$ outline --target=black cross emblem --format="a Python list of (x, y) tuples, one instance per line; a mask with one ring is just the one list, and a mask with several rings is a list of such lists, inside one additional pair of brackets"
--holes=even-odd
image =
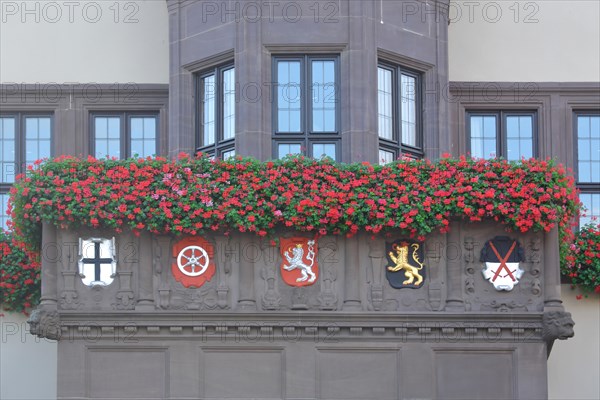
[(100, 242), (94, 242), (94, 258), (85, 258), (81, 260), (83, 264), (94, 264), (95, 268), (95, 277), (94, 281), (99, 282), (100, 280), (100, 270), (101, 264), (111, 264), (114, 260), (111, 258), (100, 258)]

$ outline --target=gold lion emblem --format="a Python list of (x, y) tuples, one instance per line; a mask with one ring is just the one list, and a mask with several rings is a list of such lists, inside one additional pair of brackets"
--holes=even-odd
[(416, 287), (422, 283), (423, 279), (419, 272), (423, 267), (423, 263), (420, 261), (417, 253), (419, 249), (419, 244), (413, 243), (410, 247), (413, 247), (412, 258), (420, 267), (416, 267), (408, 263), (409, 250), (409, 245), (403, 242), (400, 246), (395, 244), (392, 246), (393, 250), (389, 252), (389, 256), (395, 265), (389, 266), (387, 267), (390, 272), (397, 272), (403, 269), (406, 279), (403, 283), (403, 285), (409, 285), (414, 283)]

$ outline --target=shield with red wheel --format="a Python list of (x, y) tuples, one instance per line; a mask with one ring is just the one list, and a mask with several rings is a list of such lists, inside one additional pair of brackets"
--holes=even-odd
[(214, 248), (209, 242), (202, 238), (196, 237), (188, 237), (177, 242), (173, 247), (173, 256), (175, 259), (172, 265), (172, 272), (175, 280), (179, 282), (186, 287), (200, 287), (214, 276), (216, 269), (214, 263)]

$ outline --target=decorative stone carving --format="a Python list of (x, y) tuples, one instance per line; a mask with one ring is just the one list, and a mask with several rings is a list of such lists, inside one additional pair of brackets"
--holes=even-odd
[(547, 344), (547, 354), (550, 355), (555, 339), (565, 340), (574, 336), (574, 326), (575, 324), (569, 312), (556, 310), (558, 311), (546, 311), (543, 315), (543, 323), (542, 336)]
[(439, 311), (442, 304), (442, 283), (440, 277), (440, 263), (442, 256), (442, 236), (434, 235), (429, 242), (425, 242), (426, 262), (429, 267), (430, 275), (429, 273), (430, 279), (428, 291), (429, 306), (432, 311)]
[(67, 310), (74, 310), (79, 308), (80, 304), (79, 294), (77, 292), (75, 288), (75, 280), (77, 273), (75, 270), (75, 260), (76, 260), (74, 252), (69, 251), (63, 261), (63, 270), (62, 272), (64, 288), (60, 296), (60, 308)]
[(475, 282), (473, 277), (467, 277), (465, 280), (465, 291), (469, 294), (473, 294), (475, 291)]
[(120, 271), (117, 275), (119, 282), (119, 286), (120, 288), (116, 296), (117, 301), (113, 304), (113, 308), (120, 310), (127, 310), (134, 309), (136, 304), (134, 292), (131, 288), (132, 271)]
[(528, 252), (529, 256), (529, 260), (531, 264), (530, 273), (533, 277), (537, 277), (540, 275), (541, 271), (540, 265), (541, 261), (541, 240), (538, 236), (530, 241), (529, 246)]
[(494, 300), (489, 303), (482, 303), (481, 310), (494, 310), (498, 312), (521, 311), (527, 311), (527, 304), (518, 303), (514, 300), (508, 301), (498, 301)]
[(261, 301), (263, 309), (268, 310), (279, 310), (281, 302), (281, 297), (278, 292), (275, 286), (276, 274), (274, 268), (270, 267), (263, 267), (261, 271), (261, 276), (266, 284), (266, 290), (262, 297), (262, 301)]
[(292, 303), (291, 310), (309, 310), (308, 297), (306, 291), (301, 287), (294, 287), (292, 294)]
[(171, 291), (169, 284), (165, 282), (161, 282), (159, 288), (158, 287), (159, 297), (159, 307), (163, 309), (167, 309), (170, 307), (170, 303)]
[(322, 274), (322, 289), (321, 293), (318, 298), (321, 310), (335, 310), (337, 306), (338, 299), (336, 294), (333, 288), (334, 281), (336, 280), (337, 276), (336, 270), (334, 266), (329, 266), (325, 268)]
[(571, 313), (564, 311), (548, 311), (543, 313), (543, 337), (547, 342), (557, 340), (555, 339), (564, 340), (574, 336), (574, 327), (575, 323), (571, 317)]
[(218, 256), (219, 262), (217, 266), (218, 280), (217, 294), (218, 300), (218, 307), (222, 309), (226, 309), (230, 308), (229, 301), (229, 287), (227, 283), (227, 278), (231, 273), (232, 253), (228, 250), (230, 247), (230, 238), (218, 237), (216, 240)]
[(228, 309), (229, 307), (229, 302), (228, 298), (229, 288), (224, 282), (221, 282), (217, 288), (217, 304), (220, 309)]
[(474, 264), (476, 260), (474, 252), (474, 245), (475, 245), (473, 237), (465, 237), (464, 242), (464, 246), (465, 252), (464, 257), (465, 263), (465, 270), (467, 274), (473, 275), (475, 272)]
[[(61, 293), (60, 306), (61, 309), (70, 310), (75, 310), (80, 307), (79, 294), (75, 291), (64, 291)], [(76, 274), (73, 274), (73, 278), (74, 276)]]
[(371, 262), (367, 267), (367, 283), (370, 283), (370, 306), (369, 308), (375, 311), (381, 311), (383, 308), (384, 296), (383, 291), (382, 276), (385, 266), (384, 267), (385, 249), (385, 243), (380, 240), (374, 240), (372, 239), (368, 241), (369, 247), (369, 257)]
[(197, 289), (189, 288), (172, 290), (171, 295), (168, 308), (172, 309), (182, 310), (214, 310), (217, 308), (218, 298), (217, 291), (214, 284), (205, 285)]
[(540, 280), (536, 278), (531, 283), (531, 291), (534, 295), (538, 296), (540, 295), (542, 290), (541, 288), (541, 284)]
[(28, 320), (30, 327), (30, 333), (41, 338), (46, 338), (54, 340), (59, 340), (61, 336), (61, 327), (59, 313), (55, 310), (49, 310), (38, 308), (32, 312)]
[(167, 309), (170, 307), (171, 289), (168, 282), (170, 274), (169, 268), (164, 268), (171, 264), (170, 254), (171, 242), (171, 238), (167, 236), (158, 236), (153, 238), (153, 246), (152, 246), (154, 254), (153, 258), (155, 275), (158, 275), (157, 284), (158, 297), (157, 302), (158, 307), (162, 309)]

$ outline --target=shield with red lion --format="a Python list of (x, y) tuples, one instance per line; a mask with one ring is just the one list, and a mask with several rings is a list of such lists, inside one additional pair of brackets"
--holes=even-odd
[(280, 251), (282, 259), (281, 270), (281, 274), (284, 281), (287, 285), (298, 287), (309, 286), (315, 283), (318, 277), (317, 246), (316, 240), (302, 237), (295, 237), (291, 238), (284, 238), (280, 239)]
[(196, 237), (188, 237), (179, 241), (174, 245), (172, 254), (175, 259), (172, 265), (172, 272), (175, 279), (186, 287), (200, 287), (214, 276), (216, 269), (214, 263), (214, 248), (209, 242), (202, 238)]

